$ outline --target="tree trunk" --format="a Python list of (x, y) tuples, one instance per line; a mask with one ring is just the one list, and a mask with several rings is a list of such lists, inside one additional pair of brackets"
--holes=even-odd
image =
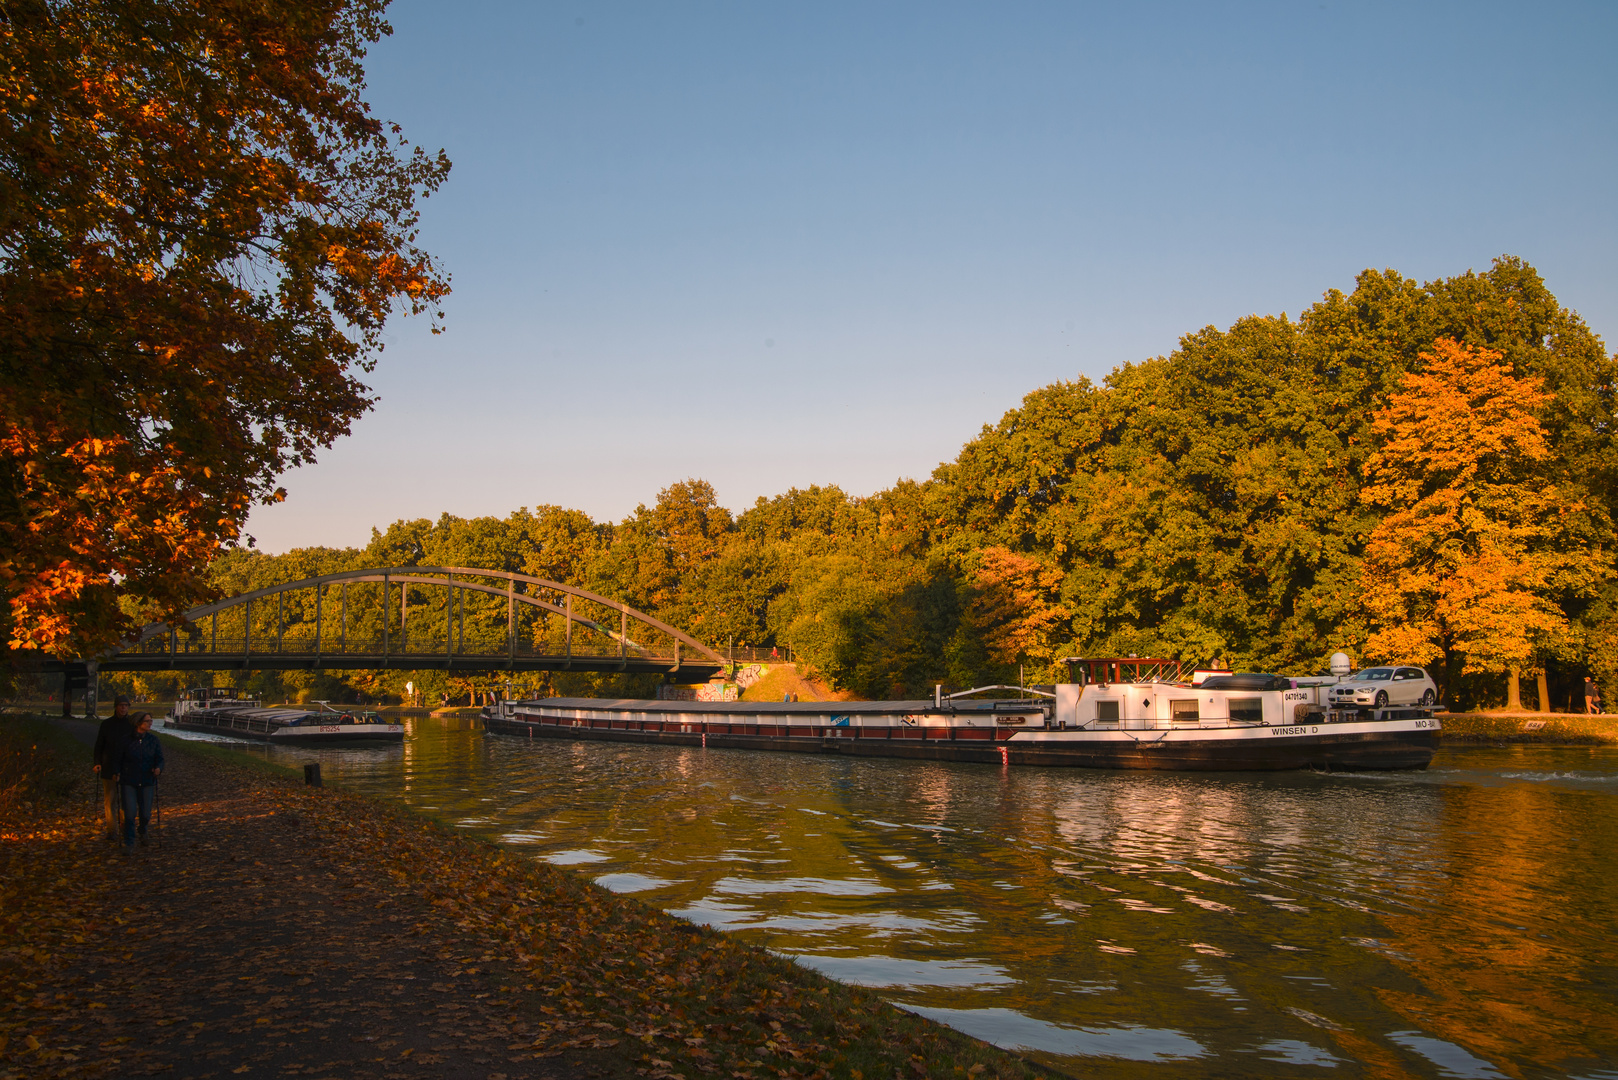
[(1514, 713), (1523, 711), (1520, 695), (1520, 678), (1518, 669), (1512, 668), (1508, 671), (1506, 712)]
[(1551, 713), (1553, 709), (1548, 688), (1548, 680), (1547, 673), (1541, 670), (1536, 677), (1539, 705), (1539, 710), (1543, 713)]

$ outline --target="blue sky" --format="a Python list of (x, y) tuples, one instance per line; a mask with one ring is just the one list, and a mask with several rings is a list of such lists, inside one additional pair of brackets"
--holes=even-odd
[(287, 474), (288, 502), (255, 512), (248, 527), (263, 550), (365, 543), (371, 527), (403, 518), (495, 514), (550, 502), (616, 521), (676, 479), (704, 477), (733, 510), (795, 486), (834, 483), (862, 495), (929, 472), (1034, 388), (1171, 351), (1182, 334), (1256, 313), (1298, 312), (1366, 267), (1390, 267), (1425, 280), (1485, 267), (1502, 252), (1527, 258), (1561, 300), (1618, 347), (1618, 68), (1618, 4), (1584, 4), (619, 4), (397, 3), (389, 13), (396, 33), (371, 51), (369, 101), (421, 145), (445, 148), (456, 165), (446, 187), (423, 205), (422, 241), (454, 276), (445, 335), (429, 336), (425, 320), (397, 322), (371, 382), (381, 401), (319, 464)]

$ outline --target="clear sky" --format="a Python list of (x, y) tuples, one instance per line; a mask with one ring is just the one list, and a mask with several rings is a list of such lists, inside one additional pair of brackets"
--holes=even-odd
[(495, 514), (548, 502), (619, 520), (676, 479), (707, 478), (730, 508), (815, 482), (866, 495), (905, 477), (922, 478), (1034, 388), (1171, 351), (1182, 334), (1256, 313), (1298, 312), (1366, 267), (1390, 267), (1425, 280), (1486, 267), (1502, 252), (1527, 258), (1558, 297), (1618, 348), (1618, 4), (1131, 3), (445, 3), (397, 0), (389, 15), (396, 32), (371, 52), (369, 101), (418, 143), (447, 150), (455, 165), (445, 189), (424, 204), (422, 239), (454, 276), (445, 335), (429, 336), (426, 320), (399, 320), (371, 382), (381, 401), (319, 464), (287, 474), (288, 502), (255, 512), (248, 527), (262, 550), (365, 544), (371, 527), (403, 518)]

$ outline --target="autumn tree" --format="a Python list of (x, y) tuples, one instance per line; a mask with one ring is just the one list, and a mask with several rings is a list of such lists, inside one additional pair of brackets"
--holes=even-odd
[(1471, 348), (1444, 337), (1420, 357), (1425, 367), (1404, 376), (1373, 424), (1380, 445), (1366, 462), (1362, 499), (1382, 513), (1367, 543), (1362, 589), (1373, 630), (1365, 647), (1370, 655), (1387, 661), (1431, 665), (1439, 661), (1444, 671), (1508, 671), (1511, 676), (1511, 704), (1516, 705), (1516, 674), (1569, 625), (1556, 600), (1558, 593), (1592, 585), (1601, 575), (1601, 552), (1579, 536), (1588, 506), (1556, 485), (1546, 431), (1537, 418), (1550, 400), (1541, 377), (1513, 375), (1499, 351)]
[(372, 369), (389, 315), (435, 310), (448, 281), (416, 244), (417, 202), (444, 180), (450, 163), (410, 146), (363, 102), (365, 48), (388, 32), (381, 0), (20, 0), (0, 6), (0, 595), (0, 630), (11, 647), (88, 656), (115, 643), (135, 617), (174, 617), (209, 593), (204, 570), (221, 546), (235, 543), (251, 506), (283, 498), (276, 479), (287, 467), (310, 462), (373, 403), (358, 374)]
[(971, 602), (969, 616), (989, 656), (999, 664), (1014, 665), (1030, 657), (1049, 665), (1055, 658), (1059, 642), (1066, 638), (1068, 612), (1057, 600), (1063, 575), (1060, 570), (1044, 565), (1039, 559), (1000, 547), (989, 547), (979, 552), (977, 569), (971, 580)]

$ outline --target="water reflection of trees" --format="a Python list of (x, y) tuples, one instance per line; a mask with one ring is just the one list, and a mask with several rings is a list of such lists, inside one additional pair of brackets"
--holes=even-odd
[[(1529, 1062), (1570, 1070), (1618, 1060), (1618, 1009), (1614, 1008), (1613, 932), (1618, 926), (1618, 897), (1612, 885), (1618, 872), (1618, 820), (1610, 793), (1561, 786), (1544, 782), (1446, 789), (1441, 826), (1444, 875), (1429, 908), (1390, 917), (1391, 942), (1421, 974), (1421, 993), (1382, 992), (1389, 1005), (1421, 1021), (1423, 1027), (1495, 1061)], [(1543, 768), (1543, 753), (1520, 749), (1496, 755), (1505, 767)], [(1556, 751), (1572, 768), (1591, 767), (1585, 751)]]

